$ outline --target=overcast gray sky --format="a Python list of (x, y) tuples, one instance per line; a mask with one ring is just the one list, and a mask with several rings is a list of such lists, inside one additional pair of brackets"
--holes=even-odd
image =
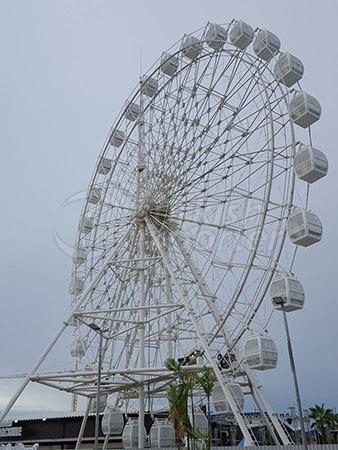
[[(53, 236), (57, 233), (70, 244), (74, 241), (81, 202), (65, 203), (72, 195), (86, 188), (103, 141), (112, 121), (136, 83), (139, 75), (139, 54), (141, 49), (144, 69), (149, 67), (161, 53), (186, 32), (190, 32), (210, 21), (222, 23), (241, 18), (252, 25), (270, 29), (280, 37), (283, 48), (300, 57), (305, 65), (304, 88), (320, 100), (323, 110), (322, 119), (313, 129), (315, 145), (326, 152), (330, 163), (330, 176), (314, 185), (310, 206), (322, 218), (325, 234), (321, 244), (299, 251), (295, 269), (306, 287), (307, 299), (304, 311), (289, 316), (297, 360), (304, 406), (309, 407), (315, 402), (325, 402), (329, 407), (338, 406), (338, 303), (337, 299), (338, 235), (338, 155), (336, 142), (338, 95), (337, 31), (338, 5), (336, 0), (290, 0), (283, 2), (268, 0), (243, 0), (235, 2), (220, 0), (132, 0), (119, 1), (107, 0), (0, 0), (0, 135), (1, 231), (0, 287), (1, 299), (0, 334), (0, 374), (21, 372), (30, 367), (69, 310), (68, 282), (71, 262), (56, 246)], [(278, 342), (280, 357), (278, 369), (264, 375), (266, 390), (277, 410), (284, 410), (294, 402), (281, 318), (276, 314), (271, 332)], [(51, 391), (34, 388), (29, 389), (16, 406), (16, 411), (69, 409), (70, 402)], [(58, 348), (48, 367), (60, 368), (68, 358), (67, 337)], [(0, 408), (5, 404), (16, 384), (0, 380)]]

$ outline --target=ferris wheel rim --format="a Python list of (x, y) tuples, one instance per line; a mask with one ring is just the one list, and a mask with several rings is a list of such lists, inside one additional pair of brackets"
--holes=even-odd
[[(127, 109), (130, 104), (140, 93), (141, 89), (139, 85), (128, 98), (128, 99), (118, 116), (111, 130), (117, 129), (121, 121), (123, 121), (123, 116)], [(109, 139), (111, 135), (112, 131), (110, 131), (105, 142), (104, 147), (97, 161), (96, 170), (93, 175), (92, 182), (91, 180), (90, 188), (95, 185), (95, 178), (97, 175), (97, 170), (100, 162), (105, 155), (109, 146)], [(232, 51), (223, 49), (217, 52), (213, 51), (208, 51), (207, 53), (203, 53), (196, 59), (201, 60), (217, 53), (224, 53)], [(233, 52), (240, 56), (246, 55), (257, 62), (259, 62), (259, 58), (251, 55), (245, 51), (235, 49)], [(161, 68), (161, 63), (149, 74), (150, 71), (146, 72), (150, 77), (155, 74), (159, 73)], [(197, 61), (190, 60), (184, 67), (180, 68), (181, 73), (184, 69), (184, 68), (193, 66)], [(127, 137), (121, 148), (118, 152), (117, 160), (121, 155), (128, 139)], [(283, 247), (283, 243), (285, 239), (285, 233), (282, 242), (280, 245), (280, 249), (279, 256), (282, 251)], [(269, 72), (269, 63), (261, 63)], [(110, 177), (112, 177), (116, 166), (117, 162), (114, 165), (114, 169), (110, 172)], [(174, 56), (178, 55), (181, 51), (180, 49), (172, 55)], [(88, 203), (87, 201), (84, 207), (84, 213), (87, 209), (87, 205)], [(270, 279), (272, 278), (273, 272), (271, 269), (270, 274)], [(275, 268), (278, 264), (278, 261), (274, 261)], [(266, 283), (265, 292), (268, 288), (268, 283)], [(264, 226), (264, 220), (262, 220), (262, 230)], [(263, 293), (260, 303), (263, 301), (264, 295)], [(129, 132), (130, 136), (132, 133), (132, 128)], [(290, 122), (291, 129), (293, 126), (292, 122)], [(155, 97), (159, 95), (159, 92), (157, 92)], [(281, 88), (281, 84), (278, 82), (279, 87)], [(249, 270), (250, 271), (252, 265), (252, 261)], [(169, 79), (168, 83), (172, 82)], [(135, 128), (136, 124), (132, 127)], [(204, 27), (200, 29), (206, 29)], [(181, 40), (177, 41), (181, 43)], [(154, 66), (157, 64), (155, 62)], [(266, 205), (267, 208), (268, 201)], [(245, 331), (243, 327), (243, 332)], [(272, 181), (271, 179), (270, 185)], [(251, 65), (255, 66), (254, 64)], [(294, 174), (293, 179), (294, 181)], [(293, 143), (294, 146), (294, 140)]]

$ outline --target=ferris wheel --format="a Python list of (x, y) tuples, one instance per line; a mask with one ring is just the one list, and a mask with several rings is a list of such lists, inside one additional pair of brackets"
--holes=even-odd
[[(254, 371), (275, 368), (277, 363), (277, 349), (268, 330), (273, 310), (279, 308), (277, 299), (284, 298), (286, 311), (301, 309), (304, 303), (304, 289), (292, 271), (298, 246), (306, 247), (319, 241), (323, 235), (320, 219), (309, 208), (309, 186), (327, 174), (328, 164), (324, 153), (313, 146), (310, 126), (320, 118), (321, 108), (319, 102), (300, 88), (304, 70), (302, 62), (292, 54), (281, 51), (279, 38), (268, 30), (254, 29), (243, 21), (235, 20), (227, 24), (209, 24), (193, 33), (185, 35), (162, 55), (140, 79), (109, 131), (89, 185), (81, 217), (74, 252), (70, 289), (73, 311), (57, 336), (68, 326), (72, 327), (74, 337), (71, 353), (77, 363), (71, 379), (66, 373), (34, 377), (39, 365), (29, 374), (30, 380), (45, 381), (59, 389), (90, 398), (95, 396), (99, 341), (99, 334), (87, 324), (94, 323), (103, 333), (102, 393), (113, 396), (115, 405), (126, 411), (137, 411), (143, 424), (145, 410), (151, 411), (166, 401), (166, 386), (173, 376), (165, 368), (165, 362), (170, 357), (197, 371), (207, 364), (214, 370), (218, 382), (214, 400), (215, 406), (232, 413), (239, 425), (248, 445), (257, 443), (243, 411), (243, 397), (249, 395), (262, 413), (276, 443), (289, 444), (291, 439), (276, 416)], [(140, 432), (139, 448), (145, 438)]]

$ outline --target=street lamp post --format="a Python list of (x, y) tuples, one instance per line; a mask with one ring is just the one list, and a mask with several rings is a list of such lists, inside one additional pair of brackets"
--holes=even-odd
[(95, 441), (94, 450), (98, 450), (99, 429), (100, 407), (101, 373), (102, 359), (102, 355), (103, 333), (104, 331), (94, 323), (87, 325), (99, 335), (99, 342), (98, 363), (97, 386), (96, 401), (96, 405), (95, 428)]
[(284, 299), (280, 298), (279, 300), (275, 299), (274, 301), (276, 305), (280, 306), (283, 316), (287, 342), (288, 351), (291, 369), (293, 377), (297, 406), (300, 423), (301, 432), (302, 444), (305, 450), (307, 450), (307, 442), (304, 421), (302, 406), (296, 369), (292, 347), (289, 329), (286, 311), (284, 307), (285, 303)]

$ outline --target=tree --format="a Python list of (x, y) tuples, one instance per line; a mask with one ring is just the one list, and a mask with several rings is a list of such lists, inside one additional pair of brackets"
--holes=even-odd
[(336, 415), (332, 409), (326, 409), (325, 417), (327, 425), (326, 430), (326, 439), (327, 443), (332, 443), (332, 434), (331, 432), (334, 428), (335, 430), (336, 422)]
[(321, 405), (315, 404), (315, 406), (310, 408), (309, 418), (315, 421), (310, 427), (315, 428), (317, 435), (320, 436), (320, 442), (325, 443), (330, 441), (331, 430), (336, 426), (337, 422), (336, 414), (329, 408), (325, 408), (324, 403)]
[[(333, 427), (336, 431), (338, 428), (338, 413), (334, 413), (334, 420)], [(338, 443), (337, 441), (337, 437), (338, 437), (336, 433), (336, 442), (334, 443)]]
[(205, 366), (202, 371), (198, 376), (198, 382), (205, 394), (207, 398), (207, 407), (208, 429), (208, 438), (209, 442), (208, 447), (210, 450), (212, 441), (211, 426), (210, 401), (210, 399), (216, 381), (216, 377), (213, 370)]
[(187, 404), (186, 400), (187, 396), (184, 386), (180, 383), (171, 383), (167, 388), (167, 394), (170, 407), (170, 417), (174, 424), (175, 430), (176, 439), (179, 449), (183, 444), (184, 439), (186, 432), (184, 423), (187, 412)]
[(169, 358), (165, 364), (166, 368), (171, 371), (176, 375), (176, 379), (167, 387), (167, 393), (170, 411), (170, 417), (174, 424), (177, 443), (179, 450), (182, 446), (184, 441), (184, 436), (193, 434), (188, 414), (188, 400), (191, 388), (191, 379), (182, 369), (180, 364), (172, 358)]
[(195, 417), (194, 404), (193, 391), (197, 381), (197, 378), (195, 372), (191, 372), (187, 371), (184, 373), (187, 384), (191, 403), (191, 413), (192, 423), (190, 427), (187, 430), (188, 439), (191, 439), (192, 446), (192, 450), (195, 450), (196, 446), (195, 445), (195, 440), (199, 438), (199, 434), (200, 433), (196, 432), (195, 425)]

